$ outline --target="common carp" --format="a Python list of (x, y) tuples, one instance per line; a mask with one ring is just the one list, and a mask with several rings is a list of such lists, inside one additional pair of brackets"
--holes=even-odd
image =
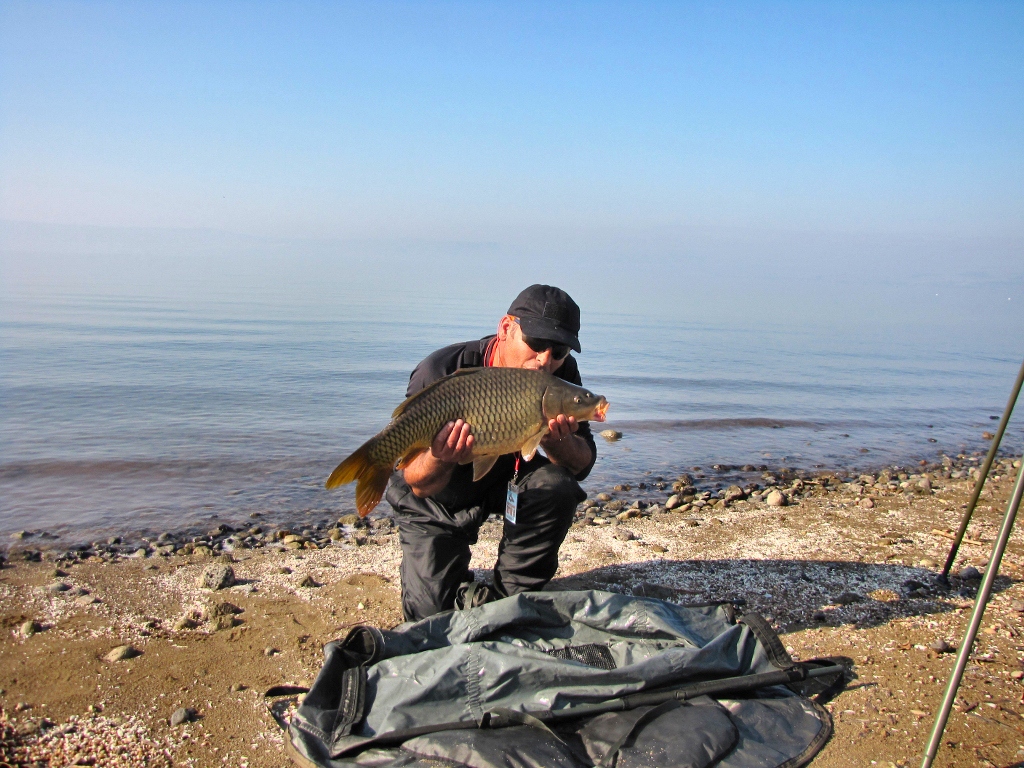
[(357, 510), (364, 517), (378, 504), (393, 471), (404, 468), (420, 453), (429, 449), (434, 438), (446, 423), (461, 419), (470, 425), (474, 441), (471, 458), (474, 468), (473, 481), (481, 479), (492, 469), (499, 456), (519, 451), (526, 460), (531, 460), (548, 429), (548, 421), (562, 414), (573, 417), (578, 421), (603, 421), (609, 404), (605, 398), (545, 372), (525, 369), (496, 367), (462, 369), (433, 383), (407, 399), (396, 408), (388, 425), (338, 465), (325, 483), (328, 490), (355, 481)]

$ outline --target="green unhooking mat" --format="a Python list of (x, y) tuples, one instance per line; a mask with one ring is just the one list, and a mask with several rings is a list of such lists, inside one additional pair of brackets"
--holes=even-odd
[(448, 612), (388, 631), (359, 626), (344, 640), (326, 645), (324, 666), (288, 725), (297, 761), (326, 768), (363, 766), (423, 768), (440, 765), (479, 768), (670, 768), (770, 768), (803, 766), (823, 747), (833, 730), (828, 712), (784, 682), (805, 678), (808, 668), (795, 665), (768, 624), (756, 614), (738, 615), (731, 604), (685, 607), (658, 600), (596, 591), (526, 593), (463, 611)]

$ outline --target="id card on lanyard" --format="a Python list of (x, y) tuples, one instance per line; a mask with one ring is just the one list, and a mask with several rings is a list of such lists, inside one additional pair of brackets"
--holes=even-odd
[(517, 484), (520, 461), (520, 455), (516, 454), (514, 475), (508, 486), (506, 498), (505, 513), (505, 519), (512, 524), (516, 524), (517, 518), (518, 497), (520, 489)]

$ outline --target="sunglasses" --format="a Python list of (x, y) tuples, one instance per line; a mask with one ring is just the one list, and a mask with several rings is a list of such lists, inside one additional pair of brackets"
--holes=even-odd
[[(556, 360), (561, 360), (568, 356), (570, 349), (568, 345), (557, 343), (550, 340), (531, 337), (521, 331), (521, 335), (523, 340), (531, 350), (538, 354), (542, 353), (547, 350), (550, 350), (552, 358)], [(516, 324), (522, 326), (518, 318), (514, 318)]]

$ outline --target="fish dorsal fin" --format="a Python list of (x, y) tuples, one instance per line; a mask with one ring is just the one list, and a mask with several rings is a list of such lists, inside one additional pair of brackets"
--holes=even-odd
[(484, 456), (474, 459), (473, 464), (473, 482), (477, 482), (489, 473), (499, 458), (498, 454), (489, 456)]
[(447, 381), (458, 376), (474, 374), (480, 372), (483, 368), (463, 368), (456, 371), (431, 383), (418, 392), (405, 399), (394, 411), (392, 415), (392, 419), (397, 418), (406, 411), (410, 404)]
[(521, 447), (520, 451), (524, 460), (528, 462), (533, 458), (536, 453), (540, 443), (549, 430), (547, 424), (537, 433), (526, 440)]

